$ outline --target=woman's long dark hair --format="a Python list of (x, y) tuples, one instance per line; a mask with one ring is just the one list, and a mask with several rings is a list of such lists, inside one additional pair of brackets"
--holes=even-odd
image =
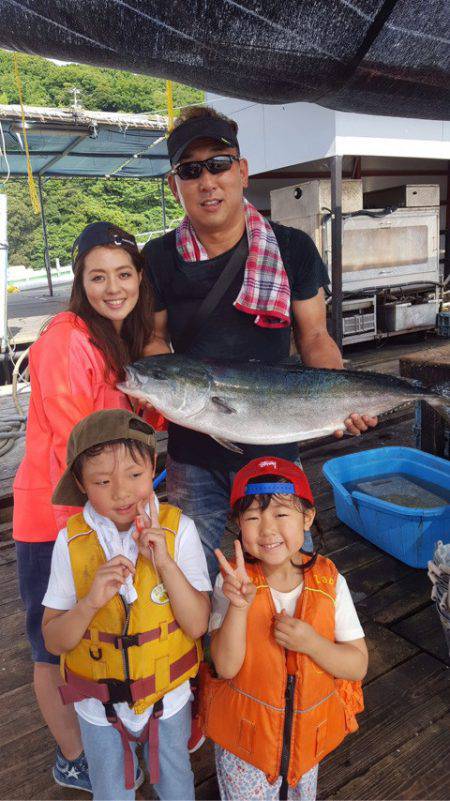
[[(137, 247), (124, 242), (121, 246), (130, 256), (138, 274), (142, 275), (139, 288), (139, 296), (135, 307), (124, 320), (120, 334), (115, 329), (112, 321), (100, 315), (89, 303), (83, 284), (83, 276), (86, 253), (74, 264), (74, 279), (68, 309), (82, 319), (86, 324), (91, 335), (91, 341), (103, 354), (105, 361), (105, 379), (110, 380), (114, 377), (122, 381), (125, 377), (125, 366), (141, 357), (144, 348), (153, 333), (153, 322), (154, 302), (153, 295), (144, 270), (144, 260)], [(122, 238), (130, 237), (126, 231), (116, 226), (111, 225), (111, 232)], [(116, 248), (116, 244), (110, 246)]]

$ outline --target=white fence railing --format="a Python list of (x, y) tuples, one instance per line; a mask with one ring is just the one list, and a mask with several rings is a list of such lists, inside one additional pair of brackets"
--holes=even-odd
[[(7, 282), (8, 286), (12, 286), (20, 288), (29, 288), (43, 284), (47, 285), (47, 274), (45, 268), (36, 270), (22, 266), (8, 266), (7, 277)], [(52, 282), (56, 284), (64, 282), (70, 281), (72, 277), (72, 273), (71, 264), (60, 266), (58, 260), (56, 266), (51, 268), (51, 272)]]

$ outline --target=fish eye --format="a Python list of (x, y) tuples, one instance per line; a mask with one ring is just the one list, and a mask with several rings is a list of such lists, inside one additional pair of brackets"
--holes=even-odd
[(157, 380), (165, 380), (168, 378), (167, 377), (164, 371), (160, 369), (156, 368), (152, 370), (152, 376)]

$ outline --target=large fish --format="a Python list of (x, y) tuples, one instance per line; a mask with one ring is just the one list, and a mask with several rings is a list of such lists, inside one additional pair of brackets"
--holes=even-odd
[(237, 450), (233, 442), (264, 445), (302, 441), (326, 435), (338, 430), (345, 430), (344, 420), (353, 412), (377, 416), (407, 402), (423, 398), (440, 409), (449, 420), (448, 401), (432, 391), (418, 388), (397, 377), (372, 372), (308, 368), (296, 363), (281, 365), (269, 365), (259, 362), (242, 363), (195, 360), (181, 356), (168, 354), (144, 358), (126, 368), (127, 380), (118, 386), (122, 391), (152, 405), (170, 421), (211, 436), (226, 447)]

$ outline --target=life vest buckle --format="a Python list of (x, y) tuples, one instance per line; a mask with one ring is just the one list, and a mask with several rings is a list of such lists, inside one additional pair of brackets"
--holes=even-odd
[(125, 635), (119, 635), (115, 637), (114, 642), (114, 648), (121, 650), (125, 650), (133, 646), (139, 646), (139, 634), (127, 634)]
[(134, 701), (132, 697), (131, 687), (131, 683), (129, 679), (124, 681), (116, 679), (106, 678), (100, 680), (99, 683), (107, 685), (109, 692), (109, 703), (112, 704), (123, 702), (133, 705)]

